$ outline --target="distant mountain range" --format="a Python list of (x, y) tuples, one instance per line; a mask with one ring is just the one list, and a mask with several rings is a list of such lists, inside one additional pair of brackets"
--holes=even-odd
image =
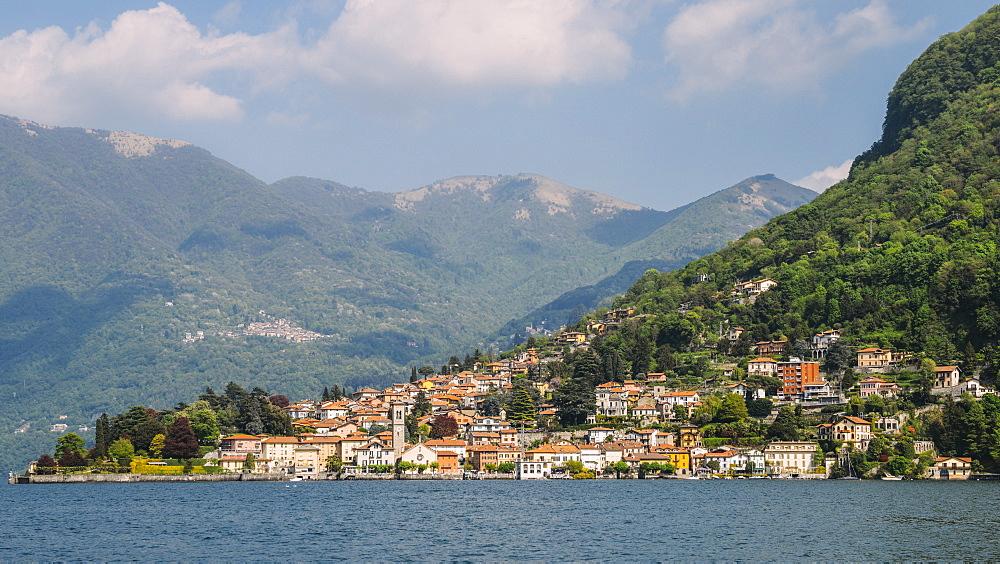
[[(0, 451), (8, 450), (12, 430), (31, 424), (17, 441), (52, 440), (45, 430), (57, 414), (82, 425), (100, 411), (117, 412), (137, 403), (162, 408), (207, 386), (221, 387), (229, 380), (295, 395), (311, 394), (334, 383), (351, 386), (405, 379), (412, 364), (440, 362), (439, 355), (466, 348), (501, 349), (524, 323), (564, 324), (580, 306), (586, 308), (620, 291), (639, 268), (669, 268), (718, 248), (775, 215), (811, 200), (816, 194), (768, 176), (756, 177), (670, 213), (652, 210), (595, 192), (578, 190), (536, 175), (458, 177), (399, 193), (370, 192), (319, 179), (291, 178), (269, 185), (190, 144), (122, 132), (53, 127), (2, 116), (0, 132), (0, 412)], [(250, 323), (277, 322), (323, 336), (309, 343), (259, 333), (240, 334)]]

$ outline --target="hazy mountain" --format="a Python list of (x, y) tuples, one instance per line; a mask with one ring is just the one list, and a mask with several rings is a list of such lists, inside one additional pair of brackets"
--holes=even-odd
[[(810, 201), (818, 195), (813, 191), (787, 183), (769, 174), (749, 178), (733, 186), (698, 200), (664, 215), (665, 222), (654, 230), (628, 245), (625, 250), (635, 256), (645, 256), (650, 258), (628, 261), (618, 272), (591, 285), (582, 286), (569, 291), (525, 316), (509, 323), (503, 329), (501, 333), (523, 335), (525, 327), (556, 328), (561, 324), (574, 323), (585, 313), (603, 303), (608, 304), (613, 296), (623, 293), (648, 269), (673, 270), (700, 256), (718, 249), (774, 216), (794, 209)], [(629, 223), (628, 214), (622, 213), (613, 223)]]

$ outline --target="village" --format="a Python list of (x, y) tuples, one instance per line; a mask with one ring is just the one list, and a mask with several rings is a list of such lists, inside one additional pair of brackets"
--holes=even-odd
[[(854, 350), (854, 371), (864, 376), (849, 390), (835, 389), (821, 372), (821, 359), (841, 335), (839, 330), (825, 330), (812, 337), (806, 359), (788, 355), (787, 341), (762, 341), (753, 346), (756, 356), (746, 362), (746, 381), (730, 382), (734, 365), (719, 365), (720, 381), (694, 390), (668, 387), (665, 373), (594, 385), (593, 411), (585, 424), (571, 429), (557, 429), (558, 407), (551, 402), (550, 383), (526, 378), (568, 353), (589, 348), (592, 338), (608, 333), (635, 314), (632, 308), (608, 311), (601, 320), (588, 322), (587, 332), (562, 332), (553, 337), (544, 350), (526, 348), (509, 358), (471, 365), (471, 370), (427, 375), (380, 390), (366, 388), (326, 401), (302, 400), (284, 407), (297, 433), (293, 436), (259, 436), (240, 434), (223, 437), (214, 455), (224, 470), (238, 472), (279, 472), (296, 479), (374, 479), (396, 477), (515, 479), (659, 477), (685, 479), (852, 478), (852, 454), (869, 452), (873, 444), (911, 443), (909, 478), (963, 480), (974, 474), (974, 461), (968, 457), (937, 456), (934, 441), (918, 437), (902, 438), (912, 412), (848, 414), (849, 401), (864, 406), (896, 399), (905, 389), (884, 377), (912, 363), (912, 356), (872, 346)], [(694, 419), (705, 400), (727, 398), (744, 406), (763, 399), (771, 409), (755, 423), (772, 426), (784, 407), (810, 415), (814, 421), (799, 440), (705, 437)], [(981, 398), (997, 392), (952, 365), (935, 367), (931, 391), (936, 396)], [(533, 388), (540, 401), (528, 418), (522, 412), (511, 422), (505, 409), (487, 415), (488, 396), (512, 393), (516, 386)], [(739, 284), (732, 299), (752, 299), (774, 285), (766, 280)], [(750, 384), (754, 375), (778, 379), (782, 385), (772, 391)], [(878, 464), (865, 476), (896, 479), (887, 466)], [(743, 330), (736, 326), (723, 336), (734, 342)]]

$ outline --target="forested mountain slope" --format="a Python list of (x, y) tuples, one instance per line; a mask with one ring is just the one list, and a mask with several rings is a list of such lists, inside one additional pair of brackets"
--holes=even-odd
[[(995, 376), (1000, 350), (1000, 255), (997, 247), (1000, 219), (1000, 8), (994, 8), (959, 32), (943, 36), (902, 74), (890, 95), (883, 137), (854, 163), (849, 178), (826, 191), (809, 204), (774, 219), (721, 250), (671, 273), (647, 272), (616, 304), (636, 306), (641, 313), (659, 314), (640, 330), (615, 337), (623, 353), (651, 345), (654, 351), (649, 369), (671, 361), (665, 352), (716, 339), (720, 326), (742, 326), (748, 330), (741, 339), (743, 348), (756, 341), (781, 338), (806, 339), (819, 330), (840, 327), (849, 342), (924, 353), (941, 364), (961, 362), (967, 374), (983, 367), (985, 376)], [(734, 303), (728, 298), (735, 282), (771, 277), (779, 284), (752, 303)], [(712, 280), (698, 283), (698, 274), (709, 274)], [(692, 311), (677, 313), (683, 303)]]

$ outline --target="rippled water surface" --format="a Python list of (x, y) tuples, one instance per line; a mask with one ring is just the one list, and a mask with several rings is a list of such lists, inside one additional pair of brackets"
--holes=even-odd
[(359, 482), (123, 484), (0, 486), (0, 560), (241, 560), (512, 561), (781, 560), (1000, 560), (1000, 482), (963, 483), (803, 481), (603, 481), (497, 482)]

